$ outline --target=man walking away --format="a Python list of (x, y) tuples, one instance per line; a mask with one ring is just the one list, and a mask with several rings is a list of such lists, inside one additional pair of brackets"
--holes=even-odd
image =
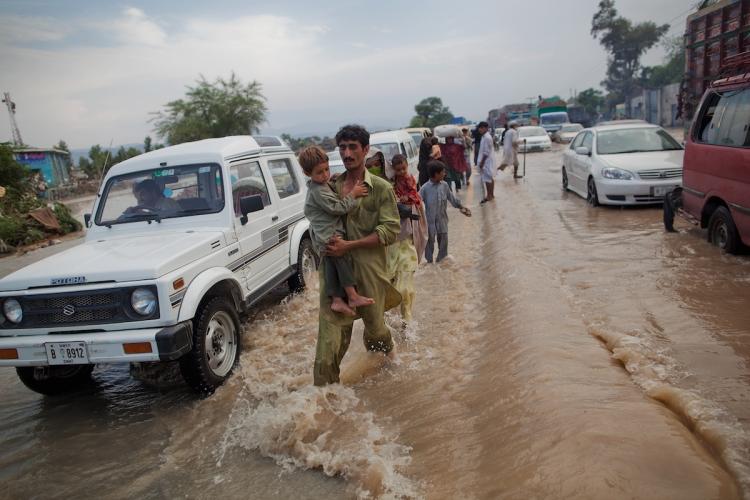
[(518, 134), (518, 123), (512, 120), (509, 124), (509, 129), (505, 132), (505, 136), (503, 142), (503, 158), (500, 167), (503, 171), (508, 165), (513, 165), (513, 174), (514, 178), (519, 178), (517, 173), (519, 164), (518, 157), (518, 148), (520, 141)]
[(483, 121), (479, 123), (477, 128), (481, 136), (481, 140), (478, 153), (478, 166), (480, 171), (481, 177), (486, 189), (486, 196), (480, 203), (494, 200), (494, 178), (496, 171), (494, 152), (494, 144), (493, 139), (489, 131), (489, 127), (488, 123)]

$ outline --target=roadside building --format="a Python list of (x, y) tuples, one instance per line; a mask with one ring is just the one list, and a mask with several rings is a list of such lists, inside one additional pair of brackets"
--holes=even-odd
[(684, 125), (684, 119), (678, 118), (680, 85), (679, 83), (675, 83), (656, 89), (645, 89), (638, 95), (632, 98), (630, 102), (631, 115), (630, 118), (641, 119), (651, 123), (666, 127), (678, 127)]
[(65, 151), (51, 148), (47, 149), (43, 148), (14, 148), (13, 152), (15, 157), (16, 161), (25, 166), (33, 173), (39, 173), (43, 178), (48, 187), (55, 188), (70, 183), (71, 179), (70, 160), (70, 153)]

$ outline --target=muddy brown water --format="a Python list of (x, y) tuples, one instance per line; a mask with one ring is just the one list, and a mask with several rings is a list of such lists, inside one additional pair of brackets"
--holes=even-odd
[(343, 368), (343, 384), (322, 389), (311, 387), (317, 312), (315, 289), (294, 298), (279, 290), (260, 305), (245, 323), (241, 367), (231, 381), (208, 400), (197, 400), (181, 386), (152, 389), (130, 377), (127, 366), (97, 367), (93, 390), (67, 398), (45, 398), (24, 389), (11, 369), (0, 369), (0, 478), (3, 497), (194, 498), (601, 498), (740, 498), (750, 487), (749, 423), (750, 411), (750, 256), (728, 257), (706, 243), (703, 233), (678, 221), (679, 234), (663, 233), (660, 208), (592, 208), (576, 195), (560, 190), (561, 149), (527, 155), (527, 178), (517, 181), (501, 173), (495, 203), (479, 206), (479, 186), (474, 183), (462, 196), (475, 214), (467, 219), (451, 208), (450, 257), (441, 265), (423, 266), (417, 273), (416, 324), (401, 332), (397, 316), (388, 318), (396, 333), (398, 355), (394, 361), (364, 352), (359, 325)]

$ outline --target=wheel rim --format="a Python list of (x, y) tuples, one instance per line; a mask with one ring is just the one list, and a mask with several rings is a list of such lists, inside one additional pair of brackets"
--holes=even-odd
[(726, 248), (727, 242), (729, 237), (728, 234), (728, 229), (726, 224), (722, 222), (718, 222), (714, 228), (713, 239), (715, 243), (718, 247), (723, 249)]
[(303, 250), (301, 261), (301, 271), (302, 277), (305, 283), (309, 283), (313, 276), (315, 272), (315, 257), (312, 250), (308, 245)]
[(228, 374), (234, 365), (237, 348), (236, 339), (236, 327), (234, 322), (230, 315), (224, 311), (217, 311), (209, 322), (205, 337), (205, 350), (207, 362), (210, 369), (216, 376), (222, 377)]

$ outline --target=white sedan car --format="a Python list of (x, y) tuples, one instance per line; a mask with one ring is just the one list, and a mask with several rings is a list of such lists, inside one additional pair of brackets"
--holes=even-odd
[(521, 141), (519, 148), (520, 152), (544, 151), (550, 149), (552, 144), (548, 133), (544, 128), (537, 126), (523, 126), (518, 128), (518, 136)]
[(598, 126), (581, 131), (563, 153), (562, 183), (563, 189), (573, 191), (586, 199), (593, 207), (600, 204), (621, 205), (633, 205), (662, 203), (666, 193), (682, 184), (683, 147), (661, 127), (644, 123), (629, 123), (614, 125)]

